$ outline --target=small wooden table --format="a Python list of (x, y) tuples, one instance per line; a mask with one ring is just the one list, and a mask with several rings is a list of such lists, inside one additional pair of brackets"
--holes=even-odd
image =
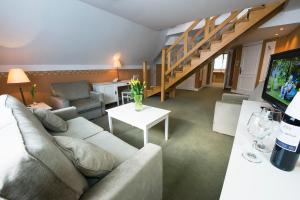
[(165, 120), (165, 139), (167, 142), (168, 138), (169, 114), (171, 111), (158, 108), (149, 106), (143, 105), (143, 110), (139, 111), (137, 111), (136, 112), (134, 103), (130, 103), (123, 105), (113, 108), (106, 110), (108, 113), (108, 117), (110, 132), (113, 133), (113, 129), (112, 118), (114, 118), (121, 121), (126, 123), (143, 130), (144, 132), (144, 144), (145, 146), (148, 142), (148, 130), (155, 125), (164, 120)]

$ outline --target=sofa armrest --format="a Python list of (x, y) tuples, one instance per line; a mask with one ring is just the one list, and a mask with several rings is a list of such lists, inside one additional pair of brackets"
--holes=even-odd
[(153, 144), (147, 144), (144, 148), (140, 149), (133, 157), (126, 161), (121, 164), (104, 178), (85, 193), (84, 194), (81, 199), (86, 200), (131, 200), (135, 199), (144, 200), (162, 200), (162, 154), (161, 147)]
[(70, 105), (70, 104), (69, 100), (61, 98), (62, 97), (50, 96), (50, 102), (51, 106), (55, 109), (59, 109), (69, 107)]
[(101, 111), (103, 115), (105, 112), (104, 96), (104, 94), (99, 92), (94, 91), (90, 91), (90, 97), (93, 99), (99, 100), (101, 103)]
[(60, 117), (65, 120), (68, 120), (73, 119), (77, 117), (79, 117), (79, 115), (77, 111), (76, 107), (66, 107), (68, 108), (64, 108), (52, 111), (52, 112)]
[(243, 100), (248, 100), (249, 96), (248, 95), (238, 94), (228, 93), (224, 93), (222, 96), (222, 101), (225, 102), (229, 102), (242, 104)]

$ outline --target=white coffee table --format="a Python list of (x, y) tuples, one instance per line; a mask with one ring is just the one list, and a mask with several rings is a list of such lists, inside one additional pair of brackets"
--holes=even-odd
[(135, 111), (134, 103), (130, 103), (123, 105), (113, 108), (106, 110), (108, 113), (108, 117), (110, 132), (113, 133), (113, 129), (112, 118), (119, 120), (126, 123), (143, 130), (144, 132), (144, 144), (145, 146), (148, 142), (148, 130), (155, 125), (164, 120), (165, 120), (165, 139), (167, 142), (168, 138), (169, 114), (171, 111), (158, 108), (149, 106), (143, 105), (143, 110), (139, 111)]

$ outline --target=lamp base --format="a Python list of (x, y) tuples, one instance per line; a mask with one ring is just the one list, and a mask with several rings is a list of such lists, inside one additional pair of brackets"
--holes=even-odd
[(22, 99), (24, 105), (26, 106), (27, 105), (25, 100), (22, 87), (20, 85), (19, 89)]

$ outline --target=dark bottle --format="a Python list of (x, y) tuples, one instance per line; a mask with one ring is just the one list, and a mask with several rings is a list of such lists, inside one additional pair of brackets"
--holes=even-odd
[(290, 115), (285, 115), (280, 125), (281, 133), (277, 138), (276, 141), (270, 160), (273, 165), (278, 168), (285, 171), (292, 171), (295, 167), (299, 157), (300, 149), (300, 121), (289, 116)]

